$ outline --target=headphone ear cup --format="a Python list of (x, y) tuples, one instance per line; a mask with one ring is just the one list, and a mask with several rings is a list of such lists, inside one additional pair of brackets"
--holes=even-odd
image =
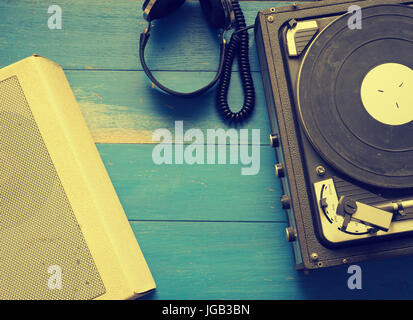
[(230, 23), (228, 20), (229, 14), (224, 7), (222, 1), (230, 1), (228, 0), (200, 0), (201, 7), (206, 18), (210, 25), (216, 28), (227, 28)]
[[(158, 19), (164, 17), (168, 15), (179, 8), (185, 1), (186, 0), (145, 0), (142, 9), (144, 12), (146, 16), (146, 20), (150, 21)], [(152, 7), (151, 8), (147, 8), (149, 4), (154, 1), (154, 3)]]

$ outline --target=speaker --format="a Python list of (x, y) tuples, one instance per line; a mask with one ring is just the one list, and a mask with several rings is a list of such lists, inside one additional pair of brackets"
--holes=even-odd
[(0, 299), (130, 299), (139, 297), (155, 288), (154, 281), (80, 111), (68, 82), (61, 67), (48, 59), (35, 55), (0, 70), (0, 295)]

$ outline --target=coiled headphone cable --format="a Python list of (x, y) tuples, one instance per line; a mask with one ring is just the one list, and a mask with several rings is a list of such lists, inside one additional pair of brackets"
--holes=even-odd
[[(216, 95), (216, 106), (219, 112), (225, 121), (231, 123), (240, 123), (246, 120), (253, 112), (255, 105), (255, 90), (250, 68), (249, 53), (249, 40), (248, 29), (255, 27), (253, 26), (246, 27), (245, 19), (239, 4), (237, 0), (231, 0), (235, 16), (235, 30), (226, 49), (225, 54), (222, 72), (218, 85)], [(242, 108), (237, 112), (232, 111), (228, 103), (228, 93), (231, 79), (232, 69), (235, 57), (237, 57), (240, 75), (242, 83), (244, 95), (244, 102)]]
[[(195, 91), (186, 93), (173, 90), (168, 88), (160, 83), (151, 72), (145, 61), (145, 48), (149, 39), (152, 25), (150, 20), (148, 26), (140, 36), (139, 47), (139, 55), (141, 64), (145, 73), (152, 82), (160, 89), (169, 94), (184, 98), (189, 98), (198, 96), (208, 91), (218, 82), (216, 97), (216, 105), (218, 110), (224, 121), (231, 123), (240, 123), (246, 120), (252, 114), (255, 104), (255, 90), (250, 68), (249, 55), (249, 41), (248, 30), (255, 26), (246, 26), (245, 19), (240, 6), (238, 0), (231, 0), (232, 9), (234, 14), (233, 25), (235, 29), (231, 36), (228, 46), (225, 40), (225, 32), (229, 29), (224, 29), (221, 34), (220, 59), (219, 67), (215, 77), (210, 83), (202, 88)], [(237, 57), (240, 75), (243, 87), (244, 97), (244, 102), (242, 108), (237, 112), (233, 112), (228, 104), (228, 93), (231, 79), (232, 69), (235, 57)]]

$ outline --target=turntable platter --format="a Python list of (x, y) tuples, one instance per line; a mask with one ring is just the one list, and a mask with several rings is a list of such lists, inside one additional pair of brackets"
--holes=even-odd
[(307, 51), (299, 73), (297, 94), (299, 116), (305, 132), (314, 147), (327, 162), (348, 176), (364, 183), (384, 188), (413, 188), (413, 8), (400, 5), (378, 5), (362, 9), (362, 29), (351, 30), (348, 26), (349, 14), (343, 15), (332, 23), (319, 34)]

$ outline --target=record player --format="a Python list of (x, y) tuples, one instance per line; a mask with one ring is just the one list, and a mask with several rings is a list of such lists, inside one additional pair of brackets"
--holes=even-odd
[[(276, 175), (280, 178), (284, 194), (280, 201), (288, 216), (287, 240), (292, 242), (297, 269), (309, 270), (343, 264), (351, 264), (365, 260), (413, 253), (413, 1), (388, 0), (338, 1), (327, 0), (315, 3), (297, 4), (260, 11), (256, 23), (256, 40), (272, 131), (271, 144), (275, 148), (278, 162), (275, 167)], [(350, 25), (357, 12), (361, 18), (359, 26)]]

